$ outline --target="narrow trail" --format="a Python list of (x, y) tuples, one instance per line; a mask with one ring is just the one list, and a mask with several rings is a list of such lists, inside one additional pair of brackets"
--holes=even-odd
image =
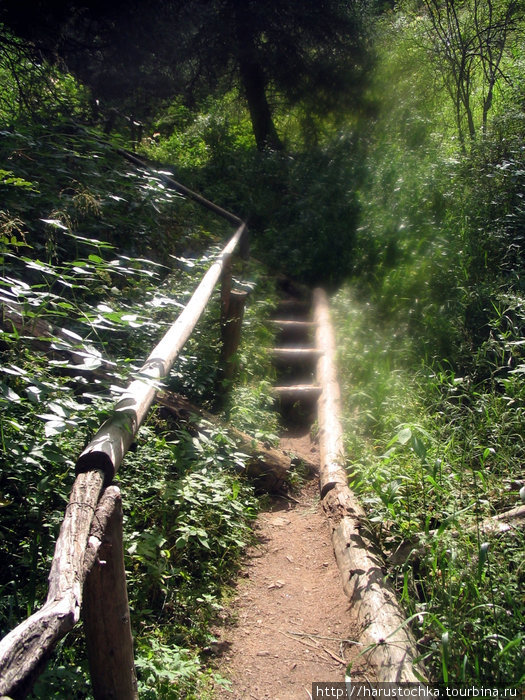
[[(290, 499), (283, 496), (272, 498), (257, 520), (255, 528), (256, 542), (247, 552), (243, 573), (239, 579), (235, 598), (228, 612), (226, 624), (218, 631), (219, 670), (231, 683), (229, 690), (216, 690), (216, 697), (234, 700), (254, 699), (297, 700), (311, 698), (313, 682), (343, 682), (347, 663), (356, 662), (351, 676), (356, 680), (367, 680), (365, 664), (359, 662), (358, 632), (348, 600), (343, 591), (340, 574), (334, 557), (328, 521), (320, 505), (318, 480), (313, 478), (303, 483), (301, 490)], [(280, 310), (286, 317), (277, 359), (280, 367), (281, 401), (284, 419), (288, 424), (281, 438), (280, 448), (319, 463), (318, 445), (311, 437), (310, 430), (315, 404), (315, 386), (311, 385), (316, 355), (283, 362), (284, 348), (306, 349), (311, 332), (307, 318), (308, 307), (291, 299)]]
[[(270, 698), (274, 700), (293, 700), (311, 697), (312, 682), (343, 682), (346, 664), (357, 657), (359, 650), (353, 643), (357, 635), (348, 601), (342, 590), (340, 575), (333, 555), (328, 524), (319, 504), (317, 483), (311, 482), (305, 485), (297, 499), (297, 504), (275, 499), (259, 517), (256, 526), (257, 543), (249, 549), (243, 575), (237, 586), (237, 595), (230, 611), (232, 623), (221, 631), (221, 646), (224, 651), (220, 665), (221, 673), (232, 682), (231, 691), (224, 691), (216, 696), (234, 700)], [(355, 669), (352, 678), (365, 680), (365, 669)]]

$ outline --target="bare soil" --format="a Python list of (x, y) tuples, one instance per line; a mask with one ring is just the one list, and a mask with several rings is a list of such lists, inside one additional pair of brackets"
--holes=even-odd
[[(236, 596), (226, 617), (228, 621), (217, 633), (218, 666), (222, 675), (231, 681), (230, 689), (216, 689), (216, 697), (232, 700), (256, 699), (295, 700), (311, 698), (312, 682), (343, 682), (347, 664), (358, 656), (359, 648), (354, 641), (357, 634), (348, 600), (344, 594), (331, 543), (329, 524), (319, 504), (318, 483), (316, 479), (306, 483), (293, 500), (280, 497), (273, 499), (266, 510), (260, 513), (255, 528), (257, 543), (247, 551), (243, 573), (238, 582)], [(308, 431), (283, 436), (281, 448), (318, 460), (317, 447), (311, 440)], [(357, 662), (351, 673), (354, 680), (366, 680), (366, 670)]]

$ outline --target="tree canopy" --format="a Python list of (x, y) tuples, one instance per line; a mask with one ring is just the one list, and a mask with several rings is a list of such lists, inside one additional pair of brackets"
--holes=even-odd
[(182, 95), (190, 103), (225, 86), (237, 84), (245, 98), (258, 148), (280, 148), (282, 144), (274, 123), (272, 106), (275, 99), (290, 105), (302, 100), (309, 111), (322, 112), (357, 104), (366, 73), (367, 61), (364, 0), (322, 0), (304, 3), (273, 0), (263, 3), (251, 0), (156, 0), (146, 5), (140, 1), (104, 3), (98, 1), (35, 3), (31, 23), (18, 2), (5, 0), (0, 18), (3, 23), (28, 41), (48, 58), (63, 61), (69, 70), (92, 89), (94, 98), (110, 103), (124, 104), (142, 117), (160, 100)]

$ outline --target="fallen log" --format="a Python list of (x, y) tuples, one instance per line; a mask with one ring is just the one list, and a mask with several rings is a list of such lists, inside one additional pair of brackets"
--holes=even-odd
[[(519, 526), (525, 526), (525, 505), (523, 505), (495, 515), (490, 518), (484, 519), (479, 525), (479, 529), (486, 533), (494, 532), (495, 533), (502, 533), (507, 532)], [(478, 526), (472, 526), (472, 531), (476, 530)]]
[(324, 497), (322, 505), (331, 525), (333, 548), (342, 579), (343, 589), (351, 601), (360, 633), (359, 640), (364, 649), (361, 655), (375, 670), (378, 682), (415, 683), (425, 676), (416, 663), (417, 654), (415, 641), (406, 623), (405, 617), (396, 599), (395, 593), (387, 581), (383, 563), (369, 535), (365, 513), (348, 487), (337, 483)]
[[(202, 419), (213, 425), (227, 430), (238, 443), (239, 449), (249, 455), (250, 459), (247, 466), (247, 475), (256, 479), (260, 486), (270, 491), (277, 491), (282, 490), (288, 478), (292, 462), (291, 456), (279, 449), (266, 446), (260, 441), (231, 425), (221, 422), (215, 415), (192, 403), (184, 397), (174, 393), (162, 391), (158, 393), (156, 401), (168, 411), (180, 422), (192, 425), (196, 424), (196, 419)], [(316, 463), (301, 456), (301, 460), (311, 474), (317, 473), (318, 467)]]
[(340, 416), (340, 397), (335, 358), (335, 338), (330, 319), (328, 299), (323, 290), (314, 290), (314, 315), (317, 325), (316, 335), (317, 347), (323, 352), (318, 362), (317, 381), (321, 388), (321, 395), (318, 402), (319, 434), (321, 454), (320, 483), (322, 505), (330, 523), (333, 546), (345, 593), (349, 598), (359, 626), (359, 642), (364, 648), (361, 654), (373, 668), (378, 682), (419, 682), (424, 676), (423, 669), (418, 667), (416, 645), (393, 590), (387, 581), (381, 560), (367, 531), (367, 521), (365, 512), (348, 486), (343, 453), (343, 433)]
[[(485, 519), (479, 522), (462, 529), (461, 533), (452, 530), (451, 535), (455, 539), (461, 534), (475, 534), (479, 533), (485, 535), (505, 534), (525, 527), (525, 506), (517, 506), (517, 507)], [(403, 541), (388, 558), (389, 565), (400, 566), (412, 559), (418, 559), (425, 555), (430, 549), (430, 543), (421, 541), (425, 538), (431, 537), (437, 534), (439, 530), (435, 529), (429, 531), (428, 535), (421, 533), (415, 535), (407, 541)]]
[(335, 361), (336, 351), (335, 337), (330, 319), (328, 300), (324, 291), (318, 288), (314, 292), (314, 319), (316, 323), (316, 343), (317, 349), (320, 354), (317, 364), (317, 384), (322, 389), (318, 401), (318, 417), (321, 463), (320, 480), (321, 498), (337, 484), (346, 485), (347, 477), (344, 465), (343, 431), (340, 419), (341, 409), (340, 391)]

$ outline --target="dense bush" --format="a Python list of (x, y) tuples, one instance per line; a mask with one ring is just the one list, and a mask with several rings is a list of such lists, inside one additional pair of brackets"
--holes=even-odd
[[(9, 169), (2, 170), (1, 255), (0, 298), (4, 306), (0, 339), (1, 534), (0, 625), (2, 636), (43, 603), (46, 592), (46, 578), (55, 541), (74, 476), (74, 464), (84, 445), (111, 409), (111, 403), (179, 313), (217, 252), (226, 227), (217, 222), (213, 236), (209, 231), (210, 218), (164, 186), (156, 173), (129, 166), (107, 145), (67, 121), (50, 127), (21, 124), (4, 132), (1, 150)], [(141, 694), (145, 697), (202, 697), (210, 675), (202, 671), (199, 652), (210, 643), (210, 621), (220, 612), (223, 587), (234, 573), (243, 548), (250, 539), (250, 523), (256, 511), (256, 500), (242, 473), (246, 457), (226, 431), (204, 424), (188, 431), (153, 415), (116, 478), (123, 490), (126, 562)], [(246, 313), (246, 331), (238, 357), (239, 379), (231, 394), (242, 393), (244, 410), (235, 415), (236, 425), (270, 440), (277, 427), (267, 381), (271, 335), (261, 326), (272, 305), (273, 289), (255, 262), (234, 268), (236, 284), (251, 290)], [(212, 406), (219, 386), (219, 299), (216, 295), (183, 352), (166, 386)], [(77, 628), (63, 643), (35, 689), (36, 697), (88, 697), (89, 687), (81, 630)], [(23, 315), (25, 327), (8, 320), (15, 310)], [(235, 401), (222, 409), (235, 414)], [(84, 361), (72, 363), (71, 350)], [(35, 345), (34, 332), (40, 333), (40, 342)]]
[(355, 235), (360, 215), (357, 192), (362, 174), (356, 139), (349, 133), (328, 130), (324, 137), (306, 148), (299, 125), (301, 114), (295, 113), (288, 117), (288, 130), (283, 122), (283, 130), (289, 134), (289, 150), (258, 152), (254, 149), (248, 120), (233, 93), (224, 98), (208, 102), (202, 112), (189, 121), (185, 112), (168, 112), (158, 125), (169, 123), (174, 130), (168, 135), (159, 137), (157, 143), (147, 144), (147, 151), (151, 156), (172, 167), (177, 177), (248, 221), (257, 257), (269, 265), (299, 280), (312, 283), (323, 282), (335, 285), (343, 279), (351, 267)]
[(519, 437), (525, 430), (523, 382), (524, 342), (523, 255), (524, 116), (515, 93), (501, 94), (489, 128), (461, 152), (447, 102), (430, 88), (421, 46), (414, 38), (414, 27), (398, 13), (383, 25), (376, 89), (382, 93), (383, 108), (366, 136), (368, 176), (361, 193), (362, 220), (355, 245), (354, 282), (337, 294), (336, 305), (340, 337), (340, 359), (347, 397), (347, 442), (353, 485), (366, 503), (401, 598), (416, 630), (422, 657), (434, 681), (522, 684), (524, 678), (523, 533), (518, 529), (504, 535), (491, 534), (481, 527), (484, 520), (520, 504), (524, 497), (523, 442)]

